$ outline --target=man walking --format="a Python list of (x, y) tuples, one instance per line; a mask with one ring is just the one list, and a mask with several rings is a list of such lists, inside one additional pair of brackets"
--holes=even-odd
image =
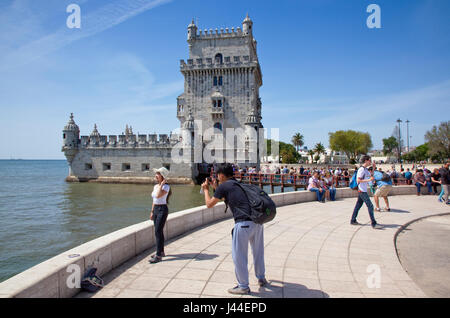
[(362, 165), (358, 170), (357, 174), (358, 192), (358, 199), (352, 215), (351, 222), (352, 225), (360, 225), (357, 220), (358, 213), (364, 202), (368, 209), (371, 222), (372, 228), (377, 229), (381, 229), (383, 228), (379, 225), (377, 223), (374, 216), (374, 208), (369, 196), (367, 192), (369, 182), (373, 182), (374, 180), (367, 168), (371, 165), (371, 157), (367, 155), (363, 155), (360, 161)]
[(249, 283), (248, 262), (248, 246), (250, 242), (253, 256), (255, 272), (260, 287), (266, 286), (267, 282), (265, 278), (264, 248), (263, 225), (257, 224), (252, 221), (250, 217), (251, 211), (249, 203), (245, 193), (239, 186), (233, 176), (232, 168), (230, 164), (224, 164), (219, 167), (217, 171), (217, 176), (220, 184), (218, 187), (215, 181), (213, 186), (216, 190), (212, 199), (209, 194), (209, 183), (208, 178), (202, 185), (205, 197), (205, 203), (208, 209), (213, 207), (223, 198), (231, 210), (235, 221), (235, 225), (232, 234), (232, 256), (235, 267), (235, 273), (239, 285), (227, 291), (232, 294), (243, 295), (250, 293)]

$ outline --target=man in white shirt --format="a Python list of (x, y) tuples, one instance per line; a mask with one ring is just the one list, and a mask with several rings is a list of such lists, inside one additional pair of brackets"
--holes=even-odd
[(383, 228), (379, 225), (377, 223), (374, 216), (374, 208), (369, 196), (367, 192), (369, 182), (374, 181), (374, 178), (368, 170), (367, 168), (371, 165), (371, 156), (363, 155), (360, 161), (362, 165), (358, 170), (357, 174), (358, 192), (358, 199), (352, 215), (351, 222), (352, 225), (360, 225), (356, 220), (360, 209), (364, 202), (368, 209), (372, 227), (375, 229), (381, 229)]

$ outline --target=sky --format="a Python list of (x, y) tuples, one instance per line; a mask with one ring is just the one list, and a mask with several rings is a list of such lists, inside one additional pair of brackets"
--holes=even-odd
[[(188, 59), (187, 28), (193, 17), (201, 30), (241, 26), (247, 12), (254, 23), (254, 35), (258, 43), (258, 53), (263, 75), (263, 85), (261, 89), (263, 124), (266, 128), (280, 128), (280, 140), (288, 143), (297, 131), (304, 135), (305, 145), (311, 148), (319, 141), (328, 146), (328, 132), (351, 129), (370, 133), (375, 149), (382, 149), (382, 139), (390, 136), (398, 119), (410, 120), (410, 145), (417, 146), (424, 143), (424, 133), (441, 122), (449, 120), (450, 98), (450, 0), (280, 0), (276, 1), (244, 0), (215, 1), (191, 0), (0, 0), (0, 159), (62, 159), (62, 131), (72, 111), (83, 135), (90, 135), (95, 123), (102, 135), (121, 134), (128, 123), (136, 134), (169, 133), (180, 126), (176, 116), (176, 97), (183, 92), (184, 79), (179, 68), (179, 59)], [(81, 7), (81, 29), (69, 29), (65, 23), (69, 15), (66, 11), (67, 6), (74, 3)], [(379, 4), (381, 12), (381, 29), (368, 29), (366, 22), (370, 14), (366, 10), (371, 3)], [(402, 135), (406, 136), (406, 125), (402, 123)]]

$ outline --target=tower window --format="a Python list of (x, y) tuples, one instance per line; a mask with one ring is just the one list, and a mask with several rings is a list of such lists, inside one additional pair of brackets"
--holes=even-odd
[(103, 163), (103, 171), (107, 171), (111, 170), (111, 163)]
[(219, 76), (214, 76), (213, 81), (213, 86), (222, 86), (223, 84), (223, 77), (221, 76), (217, 77)]
[(145, 163), (143, 164), (142, 165), (142, 171), (150, 171), (150, 164)]
[(127, 163), (123, 163), (122, 166), (122, 171), (130, 171), (131, 169), (131, 164)]
[(85, 165), (85, 170), (92, 170), (93, 166), (91, 165), (93, 164), (87, 163)]
[(215, 57), (215, 62), (219, 64), (223, 64), (223, 55), (219, 53), (219, 55), (218, 53)]
[(63, 139), (66, 139), (66, 134), (64, 132), (63, 137)]
[(222, 124), (220, 123), (215, 123), (214, 125), (214, 129), (218, 129), (218, 130), (222, 131)]

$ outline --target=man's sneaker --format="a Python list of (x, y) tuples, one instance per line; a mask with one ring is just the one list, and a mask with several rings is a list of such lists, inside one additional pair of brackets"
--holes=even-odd
[(161, 262), (162, 260), (162, 258), (158, 256), (155, 255), (155, 256), (151, 258), (149, 262), (153, 264), (156, 263)]
[(260, 287), (263, 287), (267, 285), (268, 283), (266, 279), (264, 278), (260, 279), (258, 279), (258, 283)]
[(351, 221), (350, 224), (353, 225), (359, 225), (361, 224), (356, 221)]
[(381, 225), (377, 224), (371, 226), (373, 227), (371, 228), (376, 229), (383, 229), (383, 227)]
[(238, 286), (235, 287), (230, 289), (227, 291), (231, 294), (240, 295), (246, 295), (250, 293), (250, 289), (248, 288), (242, 288)]

